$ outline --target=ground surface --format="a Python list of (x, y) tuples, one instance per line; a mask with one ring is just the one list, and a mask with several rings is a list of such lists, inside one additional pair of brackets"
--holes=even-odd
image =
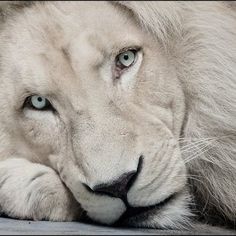
[(160, 230), (140, 229), (122, 229), (106, 227), (73, 222), (68, 223), (64, 223), (42, 222), (24, 221), (2, 218), (0, 218), (0, 235), (37, 235), (41, 234), (48, 235), (48, 234), (53, 235), (88, 235), (96, 234), (105, 235), (144, 235), (142, 234), (151, 235), (161, 235), (165, 234), (180, 235), (200, 235), (209, 234), (213, 235), (217, 234), (232, 235), (236, 235), (236, 231), (230, 231), (218, 228), (215, 228), (207, 226), (203, 226), (199, 225), (197, 231), (190, 231), (192, 232), (184, 231), (164, 231)]

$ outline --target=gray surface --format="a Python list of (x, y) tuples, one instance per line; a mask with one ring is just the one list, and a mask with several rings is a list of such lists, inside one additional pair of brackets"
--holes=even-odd
[(38, 234), (43, 235), (47, 234), (56, 235), (60, 234), (69, 235), (81, 234), (84, 235), (100, 234), (105, 235), (113, 234), (114, 235), (141, 235), (145, 234), (156, 235), (170, 234), (175, 235), (191, 234), (192, 235), (209, 234), (216, 235), (214, 234), (235, 235), (236, 231), (230, 231), (219, 228), (212, 227), (203, 225), (198, 225), (196, 231), (166, 231), (162, 230), (142, 229), (125, 229), (106, 227), (86, 224), (74, 222), (62, 223), (48, 222), (44, 221), (44, 222), (23, 221), (3, 218), (0, 218), (0, 235), (5, 235), (9, 234), (14, 235), (18, 234), (25, 235), (33, 235)]

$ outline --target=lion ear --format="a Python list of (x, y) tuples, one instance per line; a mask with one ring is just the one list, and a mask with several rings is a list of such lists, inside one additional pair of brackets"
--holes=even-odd
[(130, 11), (132, 11), (135, 17), (141, 25), (143, 27), (158, 37), (161, 41), (165, 41), (177, 34), (178, 35), (180, 34), (182, 22), (182, 8), (183, 10), (182, 4), (174, 1), (116, 1), (116, 5), (117, 4), (124, 7)]

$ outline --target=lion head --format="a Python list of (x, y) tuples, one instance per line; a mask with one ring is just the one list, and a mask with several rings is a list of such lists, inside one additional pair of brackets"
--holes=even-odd
[[(154, 22), (159, 28), (160, 37), (154, 37), (154, 33), (142, 26), (142, 12), (135, 13), (126, 3), (94, 2), (46, 2), (37, 3), (23, 9), (7, 20), (1, 32), (1, 69), (0, 81), (1, 131), (0, 141), (5, 144), (0, 147), (1, 158), (6, 158), (13, 153), (19, 156), (54, 168), (77, 200), (88, 217), (97, 222), (110, 225), (118, 223), (134, 226), (169, 228), (181, 227), (187, 223), (191, 214), (188, 206), (190, 198), (187, 188), (187, 172), (185, 162), (181, 154), (179, 141), (186, 119), (186, 107), (189, 103), (186, 98), (182, 81), (178, 75), (181, 62), (176, 63), (176, 58), (184, 52), (177, 49), (174, 40), (180, 37), (177, 31), (182, 17), (178, 16), (179, 4), (173, 8), (173, 3), (169, 3), (163, 7), (163, 3), (159, 5), (166, 15), (165, 19), (161, 14), (158, 22)], [(169, 18), (176, 19), (174, 24)], [(161, 19), (166, 21), (163, 25)], [(189, 98), (195, 93), (191, 92)]]

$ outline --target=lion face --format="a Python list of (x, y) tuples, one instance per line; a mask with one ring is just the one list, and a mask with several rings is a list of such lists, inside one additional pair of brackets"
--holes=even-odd
[(117, 8), (112, 3), (98, 2), (89, 3), (83, 2), (52, 2), (50, 3), (40, 3), (26, 9), (9, 22), (1, 37), (1, 52), (3, 56), (1, 63), (0, 104), (4, 111), (0, 114), (2, 135), (1, 140), (5, 144), (0, 151), (6, 158), (9, 154), (18, 156), (53, 167), (59, 174), (91, 220), (106, 224), (120, 223), (136, 226), (159, 227), (174, 227), (183, 223), (187, 215), (186, 170), (180, 154), (178, 141), (185, 111), (182, 89), (167, 55), (155, 39), (141, 28), (124, 9)]

